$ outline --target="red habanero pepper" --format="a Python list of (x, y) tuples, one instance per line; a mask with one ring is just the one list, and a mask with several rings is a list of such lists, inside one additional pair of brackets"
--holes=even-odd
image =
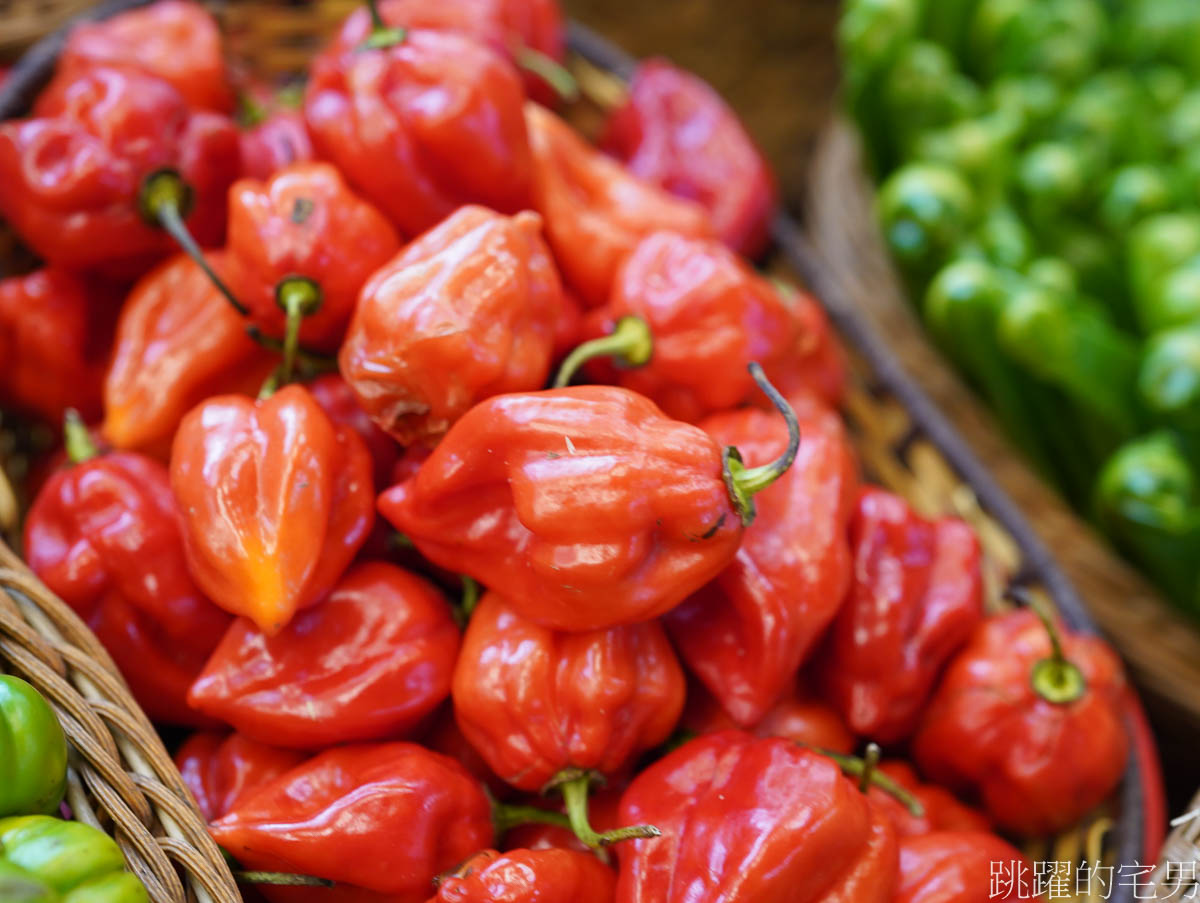
[[(397, 252), (400, 241), (390, 224), (376, 208), (352, 192), (336, 168), (326, 163), (297, 163), (282, 170), (265, 182), (242, 178), (230, 188), (228, 237), (229, 285), (238, 299), (250, 309), (250, 318), (270, 336), (284, 339), (284, 355), (295, 354), (297, 341), (321, 351), (333, 351), (340, 345), (359, 292), (369, 276)], [(284, 371), (290, 373), (291, 363), (285, 358)]]
[(966, 646), (951, 662), (926, 710), (912, 745), (915, 761), (926, 776), (950, 788), (977, 793), (986, 812), (1000, 829), (1031, 835), (1051, 834), (1074, 823), (1113, 791), (1123, 772), (1130, 745), (1122, 708), (1126, 684), (1119, 659), (1101, 639), (1044, 625), (1033, 611), (1021, 610), (980, 623)]
[(780, 376), (783, 383), (781, 390), (788, 394), (798, 390), (814, 393), (834, 409), (840, 407), (845, 394), (847, 379), (847, 363), (844, 351), (825, 311), (812, 295), (782, 281), (775, 281), (776, 287), (800, 324), (801, 344), (794, 350), (795, 360)]
[(631, 841), (616, 848), (620, 864), (616, 903), (710, 903), (728, 900), (752, 900), (756, 903), (891, 903), (898, 865), (896, 839), (889, 822), (830, 759), (780, 738), (756, 738), (736, 730), (693, 739), (643, 771), (626, 790), (621, 807), (622, 821), (651, 821), (661, 827), (661, 837)]
[(174, 762), (206, 821), (213, 821), (227, 813), (241, 800), (278, 776), (300, 764), (307, 757), (302, 752), (270, 746), (251, 740), (239, 734), (224, 734), (212, 732), (199, 732), (188, 738), (179, 748), (174, 757)]
[[(549, 103), (569, 89), (563, 82), (561, 64), (565, 58), (565, 37), (561, 11), (556, 0), (441, 0), (437, 4), (425, 0), (383, 0), (377, 5), (383, 22), (387, 27), (429, 29), (459, 32), (486, 44), (498, 53), (510, 59), (520, 70), (526, 89), (534, 99)], [(342, 52), (355, 50), (368, 40), (373, 28), (370, 10), (364, 5), (349, 15), (334, 40), (336, 50)]]
[[(811, 747), (843, 754), (852, 753), (857, 742), (836, 711), (825, 702), (808, 694), (794, 681), (790, 687), (749, 731), (757, 737), (780, 737)], [(688, 685), (686, 704), (680, 725), (684, 731), (699, 735), (737, 729), (737, 725), (716, 699), (698, 681)]]
[(947, 790), (939, 785), (923, 783), (910, 765), (900, 760), (879, 762), (877, 770), (909, 793), (920, 805), (923, 812), (918, 816), (893, 796), (877, 785), (872, 785), (867, 792), (871, 799), (886, 812), (899, 838), (939, 831), (963, 831), (990, 832), (991, 824), (983, 814), (961, 802)]
[(263, 119), (240, 132), (239, 137), (242, 163), (241, 172), (243, 177), (265, 181), (283, 169), (293, 164), (315, 160), (315, 153), (303, 114), (296, 110), (282, 109), (266, 115)]
[(507, 214), (528, 207), (533, 165), (522, 109), (524, 94), (517, 72), (506, 59), (475, 39), (455, 32), (423, 29), (389, 29), (379, 24), (363, 47), (348, 52), (333, 47), (315, 60), (305, 99), (305, 117), (319, 157), (333, 162), (362, 195), (377, 205), (407, 237), (426, 231), (466, 203), (479, 203)]
[[(641, 240), (618, 270), (608, 304), (592, 312), (585, 321), (585, 334), (594, 337), (571, 354), (558, 374), (556, 386), (566, 385), (577, 366), (600, 357), (589, 368), (593, 376), (642, 393), (657, 403), (668, 415), (689, 422), (741, 404), (758, 393), (745, 367), (752, 360), (760, 361), (772, 383), (785, 392), (799, 387), (804, 347), (811, 340), (802, 333), (802, 324), (773, 285), (753, 272), (737, 255), (716, 241), (657, 231)], [(605, 360), (610, 356), (623, 366), (619, 370)]]
[(373, 463), (374, 483), (377, 489), (387, 488), (393, 481), (392, 477), (401, 456), (401, 448), (392, 437), (379, 428), (360, 405), (353, 391), (345, 380), (337, 374), (325, 374), (307, 384), (309, 392), (334, 423), (349, 427), (359, 434), (368, 449)]
[[(747, 529), (731, 565), (665, 616), (666, 625), (685, 663), (719, 701), (738, 726), (748, 728), (762, 720), (779, 697), (794, 682), (797, 671), (837, 613), (851, 581), (851, 555), (845, 532), (853, 510), (858, 480), (856, 458), (839, 416), (808, 396), (792, 399), (802, 439), (799, 452), (790, 470), (757, 498), (758, 518)], [(764, 464), (777, 456), (787, 447), (789, 432), (778, 417), (756, 408), (744, 408), (707, 417), (699, 426), (720, 445), (738, 447), (749, 466)]]
[[(409, 742), (338, 746), (311, 758), (239, 800), (228, 813), (209, 826), (214, 839), (248, 869), (303, 873), (382, 895), (395, 903), (424, 901), (434, 892), (433, 879), (494, 842), (491, 807), (481, 785), (454, 760)], [(340, 886), (329, 891), (308, 891), (314, 901), (327, 893), (335, 900)]]
[[(453, 758), (487, 787), (492, 796), (497, 799), (508, 799), (514, 795), (514, 789), (493, 772), (488, 764), (462, 733), (455, 719), (452, 702), (447, 701), (435, 715), (430, 728), (419, 741), (425, 747)], [(575, 837), (570, 831), (564, 831), (570, 837)]]
[(677, 196), (696, 201), (705, 208), (718, 235), (733, 250), (753, 258), (765, 248), (772, 214), (777, 204), (777, 189), (772, 171), (740, 119), (713, 88), (697, 76), (658, 58), (640, 63), (634, 73), (625, 103), (610, 114), (599, 146), (620, 158), (634, 175)]
[(398, 738), (412, 731), (448, 696), (461, 636), (443, 596), (426, 580), (385, 562), (365, 562), (351, 568), (323, 601), (299, 612), (280, 633), (268, 637), (246, 619), (237, 620), (225, 635), (187, 694), (190, 705), (228, 724), (250, 739), (288, 748), (319, 749), (340, 743)]
[[(169, 258), (141, 279), (130, 292), (118, 320), (112, 361), (103, 383), (104, 403), (103, 436), (116, 447), (169, 456), (171, 438), (186, 412), (211, 395), (230, 393), (254, 393), (276, 365), (276, 357), (251, 340), (245, 332), (245, 321), (234, 311), (206, 275), (185, 253)], [(207, 265), (219, 274), (225, 271), (227, 258), (224, 251), (206, 252)]]
[(187, 414), (177, 431), (172, 449), (171, 486), (178, 500), (189, 570), (213, 601), (233, 614), (246, 616), (268, 635), (277, 634), (299, 609), (318, 602), (339, 579), (370, 532), (373, 520), (371, 459), (362, 440), (351, 428), (334, 424), (306, 390), (292, 384), (257, 402), (245, 397), (228, 395), (210, 398)]
[(1021, 853), (1001, 838), (984, 831), (954, 830), (904, 837), (899, 840), (899, 877), (893, 903), (989, 903), (996, 900), (1041, 900), (1041, 896), (1034, 895), (1035, 877), (1032, 868)]
[(568, 284), (574, 289), (586, 306), (599, 306), (608, 300), (620, 264), (642, 237), (656, 231), (672, 231), (692, 237), (708, 237), (714, 234), (706, 213), (698, 205), (677, 198), (632, 176), (618, 163), (587, 144), (565, 121), (532, 101), (525, 104), (525, 118), (534, 165), (532, 180), (533, 207), (545, 218), (547, 238)]
[(102, 413), (101, 385), (109, 353), (116, 308), (115, 291), (59, 269), (48, 268), (0, 280), (0, 362), (0, 404), (28, 412), (52, 424), (60, 425), (67, 408), (75, 408), (90, 422)]
[(340, 370), (365, 409), (382, 428), (403, 443), (434, 442), (476, 403), (496, 394), (542, 388), (549, 372), (556, 325), (564, 300), (554, 263), (540, 235), (541, 219), (531, 211), (508, 217), (477, 206), (465, 206), (412, 243), (373, 275), (363, 288), (339, 356)]
[(646, 398), (617, 387), (592, 386), (499, 396), (480, 403), (458, 421), (413, 477), (380, 495), (379, 511), (434, 564), (472, 577), (504, 597), (524, 618), (561, 631), (595, 630), (652, 619), (675, 606), (715, 576), (733, 559), (753, 512), (753, 496), (788, 469), (800, 440), (793, 411), (764, 378), (762, 383), (788, 421), (791, 441), (779, 460), (747, 470), (734, 448), (724, 451), (701, 429), (668, 419)]
[(943, 667), (964, 644), (983, 617), (979, 540), (965, 522), (948, 516), (932, 522), (917, 515), (901, 497), (870, 486), (860, 493), (850, 526), (854, 578), (847, 599), (838, 612), (818, 660), (818, 672), (827, 697), (841, 711), (852, 731), (882, 743), (902, 741), (912, 734)]
[(573, 827), (586, 844), (597, 845), (610, 841), (592, 830), (587, 820), (587, 795), (590, 773), (611, 774), (630, 763), (634, 756), (663, 742), (671, 734), (684, 704), (684, 675), (663, 629), (653, 621), (589, 632), (561, 633), (525, 620), (500, 596), (488, 592), (470, 617), (453, 678), (454, 713), (462, 732), (499, 776), (520, 789), (533, 791), (552, 785), (562, 791)]
[(62, 74), (40, 95), (31, 118), (0, 123), (0, 212), (35, 252), (52, 264), (75, 269), (101, 268), (118, 275), (136, 274), (172, 249), (172, 238), (187, 243), (186, 230), (202, 245), (218, 245), (224, 234), (227, 190), (239, 171), (237, 130), (226, 116), (190, 110), (181, 95), (163, 79), (134, 70), (97, 66)]
[(31, 508), (25, 523), (25, 557), (36, 574), (88, 622), (123, 673), (135, 696), (154, 721), (202, 726), (212, 722), (186, 704), (187, 688), (221, 638), (231, 618), (202, 595), (186, 567), (176, 505), (165, 469), (156, 461), (135, 453), (117, 452), (97, 456), (81, 422), (68, 419), (66, 442), (72, 465), (50, 476)]
[(234, 99), (222, 53), (220, 32), (216, 21), (201, 4), (184, 0), (159, 0), (142, 8), (129, 10), (102, 21), (81, 23), (73, 28), (58, 61), (58, 72), (75, 72), (97, 65), (133, 68), (161, 78), (170, 83), (194, 109), (228, 113), (233, 109)]
[(612, 870), (590, 853), (551, 848), (539, 850), (516, 849), (503, 853), (492, 850), (481, 851), (438, 882), (438, 891), (427, 903), (612, 903), (616, 880)]

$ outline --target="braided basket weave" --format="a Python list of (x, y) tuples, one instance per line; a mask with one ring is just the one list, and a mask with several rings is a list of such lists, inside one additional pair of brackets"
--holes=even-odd
[[(186, 900), (232, 903), (240, 899), (232, 877), (161, 742), (134, 701), (105, 651), (70, 609), (46, 590), (0, 539), (0, 668), (22, 675), (41, 689), (58, 709), (74, 749), (68, 800), (76, 816), (111, 831), (120, 843), (133, 870), (145, 881), (155, 903), (182, 903)], [(925, 395), (908, 380), (886, 346), (863, 324), (839, 314), (840, 305), (831, 305), (836, 324), (851, 348), (853, 369), (845, 416), (868, 477), (905, 497), (924, 515), (958, 514), (977, 528), (984, 550), (988, 606), (1000, 609), (1005, 588), (1017, 584), (1056, 607), (1067, 622), (1077, 629), (1094, 629), (1073, 589), (1019, 513)], [(1071, 861), (1143, 862), (1157, 854), (1162, 803), (1153, 745), (1131, 694), (1130, 724), (1136, 741), (1122, 785), (1111, 800), (1075, 830), (1026, 848), (1032, 859)], [(234, 3), (212, 4), (226, 31), (228, 49), (238, 62), (268, 77), (298, 74), (335, 24), (355, 5), (354, 0), (322, 0), (306, 4)], [(571, 27), (572, 65), (588, 96), (618, 99), (633, 62), (588, 31)], [(62, 43), (60, 34), (43, 41), (27, 53), (0, 95), (0, 119), (21, 114), (50, 73)], [(776, 219), (767, 267), (781, 277), (816, 276), (818, 295), (827, 288), (811, 268), (811, 250), (787, 216)], [(0, 531), (15, 529), (17, 507), (11, 487), (0, 477)], [(118, 0), (87, 13), (98, 18), (145, 0)], [(581, 125), (596, 121), (597, 108), (583, 105), (571, 115)], [(0, 241), (0, 273), (13, 267), (17, 254)], [(1119, 889), (1104, 900), (1133, 900)], [(0, 420), (0, 456), (6, 448)], [(21, 461), (9, 460), (15, 474)]]

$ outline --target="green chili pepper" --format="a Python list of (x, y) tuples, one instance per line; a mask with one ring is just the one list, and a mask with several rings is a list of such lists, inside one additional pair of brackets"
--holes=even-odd
[(1045, 237), (1052, 236), (1063, 219), (1086, 209), (1094, 185), (1095, 169), (1091, 161), (1074, 146), (1064, 141), (1038, 143), (1025, 151), (1018, 160), (1015, 175), (1015, 189), (1020, 208), (1035, 233)]
[(1094, 68), (1107, 40), (1109, 23), (1103, 8), (1093, 0), (980, 0), (968, 32), (968, 58), (976, 74), (986, 81), (1005, 73), (1043, 73), (1062, 83), (1076, 83)]
[(1001, 198), (1012, 164), (1013, 147), (1018, 136), (1020, 122), (1012, 115), (1005, 112), (996, 112), (968, 119), (964, 119), (920, 135), (915, 139), (914, 152), (917, 159), (949, 165), (962, 174), (973, 187), (981, 203), (989, 205)]
[(124, 870), (124, 859), (117, 844), (104, 833), (81, 822), (64, 821), (41, 815), (0, 818), (0, 899), (7, 903), (14, 900), (41, 903), (149, 903), (148, 893), (135, 876)]
[(1055, 138), (1072, 144), (1093, 159), (1107, 166), (1128, 162), (1150, 160), (1160, 155), (1162, 142), (1161, 134), (1152, 116), (1147, 115), (1153, 104), (1140, 80), (1129, 70), (1105, 70), (1091, 75), (1078, 89), (1061, 110), (1050, 131)]
[(1168, 211), (1174, 203), (1174, 190), (1169, 173), (1160, 167), (1148, 164), (1127, 165), (1113, 173), (1100, 200), (1098, 212), (1101, 223), (1117, 236), (1123, 235), (1148, 216)]
[(972, 189), (956, 171), (943, 165), (920, 163), (905, 166), (895, 172), (881, 187), (877, 200), (878, 214), (886, 242), (916, 297), (921, 297), (917, 292), (948, 258), (954, 249), (967, 238), (975, 223), (976, 204)]
[(995, 204), (988, 209), (974, 236), (975, 241), (986, 260), (1004, 269), (1021, 270), (1028, 264), (1034, 252), (1033, 238), (1019, 216), (1008, 204)]
[(1079, 295), (1079, 284), (1077, 275), (1073, 267), (1062, 258), (1053, 256), (1042, 256), (1030, 262), (1025, 269), (1025, 274), (1030, 284), (1070, 297)]
[(1062, 91), (1057, 83), (1045, 74), (1005, 74), (991, 84), (988, 94), (988, 108), (1008, 114), (1017, 122), (1019, 135), (1038, 135), (1042, 134), (1063, 103)]
[(1200, 431), (1200, 318), (1186, 325), (1155, 334), (1146, 344), (1137, 379), (1138, 394), (1147, 410), (1156, 421), (1189, 432)]
[(1200, 10), (1194, 0), (1124, 0), (1114, 28), (1113, 47), (1118, 57), (1127, 62), (1156, 63), (1172, 63), (1180, 67), (1192, 78), (1200, 77)]
[(900, 52), (887, 74), (883, 84), (883, 107), (885, 119), (898, 159), (908, 159), (916, 153), (916, 140), (924, 133), (975, 115), (982, 111), (983, 99), (979, 87), (958, 71), (953, 57), (942, 46), (926, 41), (914, 41)]
[(1200, 213), (1164, 213), (1146, 218), (1128, 234), (1125, 256), (1130, 294), (1138, 324), (1144, 333), (1151, 333), (1173, 321), (1170, 311), (1162, 307), (1164, 299), (1159, 284), (1163, 279), (1194, 256), (1200, 254)]
[(1157, 114), (1163, 114), (1175, 107), (1187, 91), (1189, 82), (1187, 76), (1179, 69), (1173, 65), (1158, 63), (1146, 66), (1141, 70), (1139, 77), (1147, 95), (1153, 103)]
[(67, 768), (67, 744), (62, 728), (51, 707), (34, 687), (22, 679), (9, 675), (0, 675), (0, 816), (23, 814), (46, 814), (56, 811), (65, 792)]
[(1179, 266), (1169, 271), (1153, 283), (1143, 308), (1143, 322), (1147, 332), (1164, 330), (1200, 321), (1200, 256), (1194, 256)]

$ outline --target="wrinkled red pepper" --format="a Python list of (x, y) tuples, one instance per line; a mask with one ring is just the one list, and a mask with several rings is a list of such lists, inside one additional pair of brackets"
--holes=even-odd
[(101, 385), (108, 358), (119, 294), (114, 288), (57, 269), (49, 268), (0, 280), (0, 404), (33, 414), (57, 427), (68, 408), (76, 408), (86, 420), (95, 420), (102, 411)]
[(1031, 866), (1019, 851), (994, 834), (977, 831), (960, 831), (954, 830), (900, 838), (899, 844), (899, 878), (893, 903), (989, 903), (996, 900), (1041, 900), (1042, 896), (1035, 894), (1035, 875)]
[(556, 630), (577, 631), (601, 629), (648, 620), (674, 607), (721, 571), (734, 557), (747, 524), (753, 519), (753, 496), (790, 467), (800, 440), (793, 413), (781, 397), (774, 396), (790, 425), (792, 440), (780, 460), (746, 470), (733, 450), (724, 451), (700, 429), (667, 419), (648, 399), (618, 387), (589, 386), (497, 397), (484, 401), (458, 420), (414, 477), (385, 492), (379, 499), (380, 512), (434, 564), (471, 576), (501, 595), (525, 618)]
[[(276, 357), (247, 337), (244, 320), (230, 306), (203, 271), (185, 254), (177, 254), (156, 267), (136, 284), (124, 304), (117, 326), (112, 362), (103, 383), (104, 403), (103, 435), (113, 446), (168, 457), (171, 439), (185, 413), (211, 395), (255, 392), (276, 365)], [(205, 254), (208, 265), (219, 274), (226, 271), (226, 254), (220, 250)]]
[[(783, 692), (794, 683), (795, 674), (838, 611), (851, 580), (851, 556), (846, 534), (858, 484), (857, 466), (853, 450), (839, 416), (808, 396), (790, 399), (799, 420), (800, 450), (790, 470), (757, 498), (758, 518), (747, 529), (732, 564), (664, 618), (683, 660), (739, 726), (748, 728), (760, 722)], [(783, 452), (789, 440), (787, 428), (777, 416), (750, 407), (708, 417), (699, 424), (719, 445), (738, 447), (749, 465), (764, 464)]]
[(566, 122), (536, 103), (528, 102), (524, 109), (533, 161), (532, 205), (544, 217), (547, 238), (566, 280), (587, 306), (597, 306), (607, 302), (619, 265), (645, 235), (664, 229), (695, 237), (711, 237), (713, 231), (705, 212), (697, 205), (672, 196), (630, 175), (621, 165), (588, 145)]
[(326, 374), (307, 384), (308, 391), (334, 423), (351, 428), (362, 438), (369, 452), (373, 463), (374, 483), (377, 489), (383, 489), (391, 484), (396, 467), (401, 455), (401, 449), (393, 438), (380, 429), (360, 405), (353, 391), (345, 380), (338, 374)]
[(882, 743), (901, 741), (912, 734), (942, 669), (983, 618), (981, 554), (977, 536), (965, 522), (951, 516), (929, 521), (915, 513), (903, 498), (877, 488), (865, 488), (859, 496), (850, 529), (854, 576), (849, 595), (834, 621), (819, 661), (819, 673), (828, 698), (840, 709), (852, 731)]
[[(463, 734), (456, 721), (452, 704), (448, 701), (434, 717), (430, 728), (420, 740), (421, 744), (434, 751), (448, 756), (456, 760), (470, 773), (485, 785), (495, 799), (508, 799), (514, 795), (514, 789), (493, 772), (487, 763)], [(575, 837), (570, 831), (564, 831), (568, 836)]]
[(823, 385), (805, 386), (808, 348), (818, 340), (804, 331), (807, 324), (794, 314), (791, 301), (719, 242), (658, 231), (642, 239), (619, 268), (608, 303), (586, 317), (584, 335), (592, 340), (576, 349), (560, 371), (556, 385), (565, 385), (577, 366), (587, 361), (589, 373), (598, 381), (613, 382), (648, 396), (670, 416), (690, 422), (752, 400), (758, 393), (745, 365), (758, 360), (773, 383), (786, 394), (802, 390), (822, 392)]
[(192, 735), (179, 748), (174, 757), (174, 762), (206, 821), (213, 821), (227, 813), (244, 798), (275, 778), (300, 764), (306, 756), (302, 752), (270, 746), (251, 740), (239, 734), (201, 732)]
[(283, 109), (269, 114), (259, 122), (242, 131), (239, 136), (242, 165), (241, 172), (243, 177), (265, 181), (283, 169), (293, 164), (315, 160), (315, 151), (302, 113), (294, 110)]
[(232, 625), (191, 687), (187, 700), (194, 708), (227, 723), (252, 740), (289, 748), (318, 749), (341, 743), (402, 737), (411, 732), (448, 696), (461, 636), (443, 596), (425, 579), (383, 562), (366, 562), (349, 569), (325, 600), (300, 612), (275, 636), (266, 636), (245, 618)]
[(592, 854), (562, 849), (525, 850), (518, 849), (502, 853), (492, 850), (481, 851), (439, 881), (437, 893), (427, 903), (612, 903), (615, 884), (615, 874)]
[(227, 116), (190, 110), (182, 96), (166, 81), (135, 70), (96, 66), (59, 75), (38, 98), (33, 117), (0, 124), (0, 212), (36, 253), (52, 264), (73, 269), (99, 268), (116, 275), (138, 274), (174, 247), (166, 230), (169, 223), (185, 224), (200, 245), (219, 245), (224, 234), (227, 188), (238, 175), (239, 155), (237, 132)]
[(84, 618), (111, 654), (140, 704), (154, 720), (166, 723), (205, 726), (212, 722), (186, 705), (187, 688), (221, 638), (231, 618), (205, 598), (191, 578), (186, 565), (176, 503), (171, 492), (166, 470), (156, 461), (135, 453), (119, 452), (97, 456), (81, 423), (68, 425), (67, 443), (74, 464), (49, 477), (25, 519), (25, 559), (46, 585)]
[(494, 843), (491, 809), (481, 785), (455, 761), (409, 742), (339, 746), (313, 757), (242, 798), (227, 814), (209, 826), (214, 839), (247, 868), (305, 874), (340, 882), (333, 890), (302, 890), (305, 899), (366, 900), (372, 892), (392, 901), (422, 901), (434, 892), (433, 878)]
[(403, 250), (371, 277), (363, 289), (339, 357), (340, 369), (366, 411), (386, 431), (403, 443), (434, 442), (475, 403), (499, 393), (537, 389), (544, 386), (549, 369), (556, 323), (565, 302), (552, 259), (540, 236), (541, 218), (527, 211), (510, 218), (477, 206), (465, 206)]
[(771, 218), (778, 201), (774, 176), (763, 155), (737, 115), (711, 86), (699, 78), (659, 58), (639, 63), (630, 82), (626, 102), (611, 113), (599, 145), (622, 160), (634, 175), (675, 195), (695, 201), (704, 206), (718, 235), (732, 249), (751, 258), (759, 254), (766, 245)]
[(299, 163), (286, 167), (265, 182), (243, 178), (230, 187), (228, 238), (229, 286), (267, 335), (285, 339), (285, 353), (295, 351), (297, 336), (305, 346), (324, 351), (335, 350), (340, 345), (361, 288), (369, 276), (397, 252), (400, 241), (390, 224), (375, 207), (352, 192), (336, 168), (326, 163)]
[(293, 384), (258, 402), (245, 397), (228, 395), (210, 398), (185, 416), (175, 436), (171, 462), (171, 485), (179, 504), (188, 566), (196, 581), (220, 607), (249, 619), (270, 636), (279, 632), (299, 609), (320, 601), (345, 570), (370, 531), (373, 520), (371, 459), (361, 439), (351, 428), (334, 424), (305, 389)]
[(779, 738), (758, 739), (737, 730), (695, 738), (642, 772), (627, 789), (621, 805), (622, 821), (651, 821), (662, 829), (662, 837), (631, 841), (616, 848), (620, 866), (616, 903), (697, 903), (724, 900), (748, 900), (781, 903), (890, 903), (898, 867), (896, 838), (888, 821), (830, 759)]
[(305, 117), (319, 157), (333, 162), (362, 195), (377, 205), (405, 235), (415, 236), (429, 229), (465, 203), (479, 203), (508, 214), (527, 208), (533, 167), (522, 109), (524, 94), (517, 72), (506, 59), (473, 38), (454, 32), (423, 29), (389, 29), (376, 27), (369, 46), (347, 51), (334, 46), (314, 61), (305, 99)]
[(73, 73), (96, 65), (134, 68), (161, 78), (170, 83), (193, 109), (232, 113), (234, 98), (223, 58), (220, 32), (216, 21), (201, 4), (182, 0), (159, 0), (142, 8), (125, 11), (102, 21), (80, 23), (72, 29), (58, 61), (58, 73)]
[(868, 795), (889, 817), (898, 837), (902, 838), (938, 831), (965, 831), (988, 832), (992, 826), (983, 814), (961, 802), (947, 790), (939, 785), (923, 783), (908, 762), (895, 760), (881, 762), (876, 768), (909, 793), (921, 805), (922, 815), (916, 815), (892, 795), (874, 784), (868, 790)]
[(1119, 659), (1101, 639), (1056, 628), (1054, 640), (1034, 611), (1021, 610), (980, 623), (966, 646), (952, 661), (927, 707), (912, 747), (915, 759), (925, 776), (954, 789), (977, 794), (986, 812), (1000, 829), (1031, 835), (1048, 835), (1073, 824), (1111, 793), (1122, 776), (1130, 745), (1122, 708), (1126, 684)]

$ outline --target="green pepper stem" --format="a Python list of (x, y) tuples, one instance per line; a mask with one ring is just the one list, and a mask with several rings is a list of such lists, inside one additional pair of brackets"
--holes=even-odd
[(468, 620), (478, 604), (480, 596), (480, 587), (477, 581), (469, 576), (463, 575), (462, 580), (462, 593), (460, 603), (460, 609), (464, 623)]
[(240, 315), (248, 315), (248, 309), (241, 303), (208, 263), (201, 249), (188, 230), (185, 220), (194, 202), (194, 192), (177, 171), (169, 167), (153, 171), (143, 179), (137, 199), (140, 214), (146, 222), (166, 231), (208, 277), (217, 289)]
[(860, 790), (865, 791), (869, 785), (874, 785), (895, 798), (916, 818), (924, 817), (924, 807), (914, 795), (889, 776), (877, 770), (879, 747), (873, 743), (868, 746), (866, 758), (842, 754), (822, 748), (800, 744), (836, 762), (845, 774), (860, 777)]
[(1087, 691), (1086, 679), (1078, 666), (1066, 658), (1057, 628), (1050, 616), (1037, 605), (1029, 606), (1041, 621), (1048, 634), (1051, 646), (1051, 655), (1035, 663), (1031, 672), (1031, 684), (1035, 692), (1047, 702), (1065, 705), (1076, 701)]
[(305, 875), (289, 873), (262, 871), (233, 870), (232, 874), (237, 883), (243, 884), (284, 886), (334, 887), (335, 881)]
[[(297, 347), (295, 354), (296, 362), (303, 373), (312, 374), (331, 372), (337, 372), (338, 367), (336, 358), (306, 350), (302, 347)], [(284, 341), (267, 335), (256, 325), (251, 324), (246, 327), (245, 332), (249, 338), (267, 350), (282, 353), (284, 349)]]
[(760, 364), (753, 362), (748, 365), (748, 369), (757, 385), (767, 396), (785, 420), (789, 437), (787, 447), (777, 459), (767, 464), (752, 468), (745, 467), (740, 452), (733, 446), (725, 447), (722, 455), (723, 475), (731, 500), (741, 518), (743, 526), (748, 526), (753, 522), (756, 512), (753, 496), (766, 488), (786, 472), (793, 462), (798, 452), (800, 440), (799, 423), (794, 411), (784, 397), (768, 380)]
[(283, 357), (281, 382), (285, 384), (291, 381), (299, 348), (299, 334), (303, 318), (314, 313), (320, 308), (323, 298), (320, 286), (313, 280), (308, 277), (294, 275), (283, 278), (276, 286), (276, 303), (285, 311), (286, 317), (285, 337), (283, 343)]
[(630, 315), (619, 318), (611, 334), (584, 342), (575, 348), (564, 361), (557, 374), (553, 386), (558, 389), (567, 386), (580, 367), (588, 361), (598, 357), (611, 356), (617, 359), (618, 364), (627, 367), (640, 367), (649, 362), (653, 353), (653, 337), (647, 322), (638, 316)]
[(70, 408), (64, 413), (64, 444), (69, 461), (73, 464), (79, 464), (97, 457), (99, 452), (85, 424), (77, 410)]
[(564, 102), (571, 103), (577, 100), (580, 95), (579, 84), (569, 70), (551, 57), (526, 45), (521, 45), (514, 54), (518, 67), (539, 77), (549, 84), (554, 91)]
[(492, 799), (492, 819), (497, 839), (511, 829), (520, 825), (534, 823), (551, 825), (570, 830), (571, 823), (565, 814), (528, 805), (518, 805), (502, 803)]
[(576, 768), (566, 768), (561, 771), (546, 785), (546, 789), (558, 789), (562, 795), (571, 829), (582, 842), (592, 849), (599, 849), (625, 840), (661, 836), (661, 831), (653, 825), (637, 825), (625, 826), (601, 833), (594, 830), (590, 824), (588, 813), (588, 794), (591, 783), (602, 777), (595, 773)]
[(407, 30), (403, 28), (392, 28), (387, 26), (378, 7), (378, 0), (366, 0), (372, 23), (372, 29), (371, 33), (359, 49), (385, 49), (403, 42), (407, 34)]

